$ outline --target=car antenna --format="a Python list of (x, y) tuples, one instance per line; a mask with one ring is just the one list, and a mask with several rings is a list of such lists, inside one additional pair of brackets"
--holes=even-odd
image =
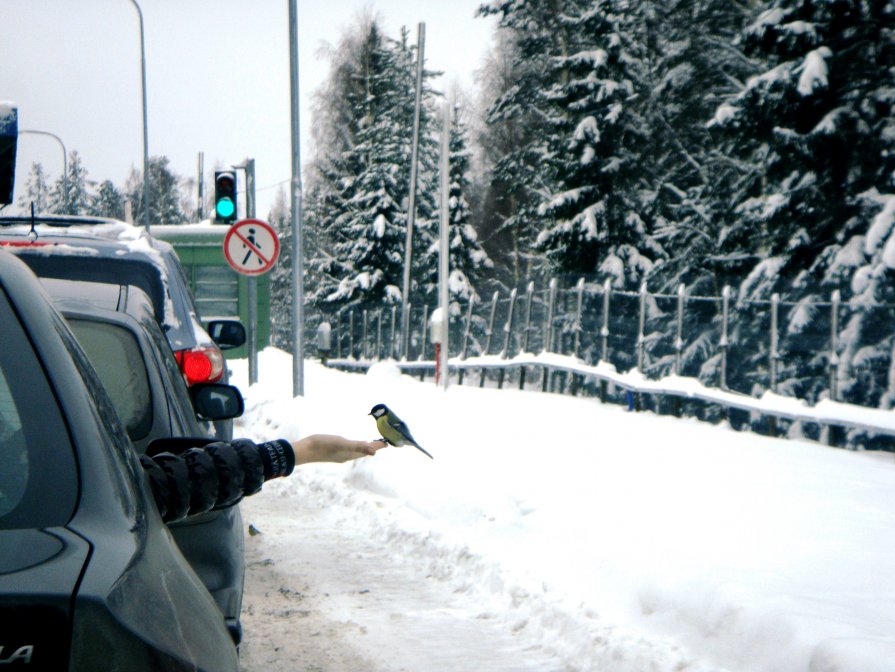
[(38, 237), (38, 234), (35, 227), (36, 226), (35, 215), (35, 208), (33, 200), (30, 205), (31, 205), (31, 228), (29, 233), (29, 237), (32, 238), (32, 241), (36, 241)]

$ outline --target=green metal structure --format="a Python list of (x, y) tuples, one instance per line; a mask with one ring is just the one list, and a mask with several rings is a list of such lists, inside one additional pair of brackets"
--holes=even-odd
[[(225, 259), (223, 243), (230, 226), (205, 223), (182, 225), (156, 225), (152, 227), (152, 235), (171, 244), (181, 260), (197, 302), (203, 324), (215, 317), (238, 317), (248, 330), (250, 326), (248, 315), (248, 277), (233, 270)], [(266, 347), (270, 340), (270, 274), (257, 276), (258, 307), (257, 342), (259, 351)], [(248, 357), (247, 345), (224, 353), (228, 359)]]

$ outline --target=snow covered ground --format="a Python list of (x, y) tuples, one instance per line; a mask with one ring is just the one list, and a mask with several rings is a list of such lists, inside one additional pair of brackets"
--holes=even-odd
[(305, 398), (291, 399), (291, 357), (269, 348), (260, 355), (259, 384), (248, 388), (245, 360), (231, 363), (248, 405), (237, 434), (256, 438), (293, 437), (319, 432), (374, 439), (376, 426), (367, 414), (374, 403), (385, 402), (403, 418), (435, 461), (410, 448), (389, 449), (349, 465), (309, 465), (243, 503), (243, 517), (263, 533), (247, 537), (248, 570), (243, 661), (246, 670), (535, 670), (835, 672), (895, 672), (895, 460), (893, 456), (833, 449), (812, 443), (772, 439), (688, 420), (629, 412), (588, 399), (538, 393), (453, 386), (446, 391), (401, 374), (393, 364), (376, 364), (367, 375), (336, 372), (309, 361), (305, 368)]

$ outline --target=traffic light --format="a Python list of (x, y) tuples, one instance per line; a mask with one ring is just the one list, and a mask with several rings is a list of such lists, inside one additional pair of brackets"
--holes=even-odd
[(215, 186), (214, 192), (215, 214), (215, 222), (220, 223), (231, 223), (237, 220), (237, 182), (235, 170), (226, 170), (224, 171), (216, 171), (214, 180)]

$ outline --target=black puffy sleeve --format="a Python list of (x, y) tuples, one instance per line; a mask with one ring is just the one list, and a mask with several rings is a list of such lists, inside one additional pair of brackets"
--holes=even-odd
[(162, 452), (150, 451), (139, 458), (149, 482), (152, 492), (164, 522), (171, 522), (212, 510), (234, 505), (244, 497), (258, 492), (266, 480), (291, 475), (295, 465), (295, 457), (289, 442), (283, 439), (257, 444), (247, 439), (211, 442), (197, 446), (195, 440), (180, 440), (174, 439), (161, 444), (169, 449)]

